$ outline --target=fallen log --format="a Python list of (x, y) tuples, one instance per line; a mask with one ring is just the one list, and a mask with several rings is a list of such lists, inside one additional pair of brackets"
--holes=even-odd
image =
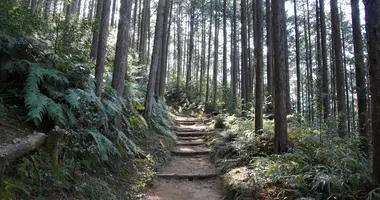
[(21, 139), (15, 139), (12, 144), (11, 144), (0, 146), (0, 178), (2, 178), (3, 173), (7, 164), (12, 161), (24, 155), (25, 154), (37, 149), (45, 143), (47, 136), (43, 133), (35, 132), (33, 134)]

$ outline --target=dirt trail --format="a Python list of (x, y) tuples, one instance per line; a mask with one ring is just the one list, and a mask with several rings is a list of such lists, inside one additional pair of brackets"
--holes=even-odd
[(179, 116), (175, 118), (178, 125), (176, 127), (176, 133), (179, 137), (177, 142), (177, 146), (172, 153), (172, 157), (158, 172), (158, 177), (153, 186), (143, 200), (222, 200), (223, 197), (219, 190), (216, 175), (215, 167), (211, 162), (208, 155), (210, 150), (204, 145), (203, 136), (210, 133), (206, 129), (201, 120), (194, 118)]

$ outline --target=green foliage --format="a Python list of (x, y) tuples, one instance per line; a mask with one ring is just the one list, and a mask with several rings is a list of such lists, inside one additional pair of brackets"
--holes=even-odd
[[(359, 139), (354, 137), (349, 139), (331, 138), (325, 138), (321, 144), (319, 131), (311, 129), (295, 129), (289, 133), (290, 144), (291, 148), (288, 153), (280, 155), (275, 155), (273, 143), (274, 134), (273, 129), (273, 123), (265, 121), (262, 134), (257, 134), (253, 131), (253, 123), (249, 120), (232, 120), (227, 118), (227, 122), (232, 122), (230, 129), (224, 132), (217, 138), (211, 141), (211, 145), (213, 145), (213, 156), (217, 163), (218, 170), (222, 173), (230, 173), (237, 167), (246, 166), (249, 179), (243, 184), (249, 184), (250, 191), (255, 193), (259, 199), (276, 198), (281, 198), (299, 199), (303, 198), (322, 199), (329, 199), (333, 198), (342, 199), (350, 198), (355, 199), (375, 198), (378, 193), (374, 188), (378, 187), (377, 183), (373, 182), (371, 168), (371, 160), (363, 156), (360, 150), (360, 144)], [(234, 177), (227, 175), (230, 188), (236, 187), (243, 182), (238, 180), (232, 181)], [(242, 195), (240, 192), (235, 194)], [(244, 194), (249, 191), (243, 191)]]
[(103, 161), (107, 161), (109, 160), (109, 156), (120, 156), (120, 153), (109, 139), (102, 134), (96, 130), (89, 130), (86, 132), (90, 135), (91, 135), (95, 142), (94, 144), (95, 152), (99, 155), (102, 160)]
[(15, 36), (29, 35), (35, 32), (41, 28), (41, 24), (42, 19), (41, 19), (36, 15), (32, 15), (30, 10), (26, 10), (22, 8), (18, 1), (12, 0), (2, 0), (0, 4), (0, 34), (7, 34)]

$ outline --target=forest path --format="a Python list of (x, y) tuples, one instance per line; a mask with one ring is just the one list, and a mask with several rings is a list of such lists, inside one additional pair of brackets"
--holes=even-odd
[(203, 136), (213, 133), (206, 130), (203, 120), (195, 118), (183, 116), (175, 116), (175, 130), (178, 137), (176, 148), (172, 152), (172, 157), (158, 172), (158, 177), (156, 181), (154, 181), (153, 186), (143, 200), (220, 200), (224, 199), (219, 189), (219, 185), (215, 168), (211, 162), (209, 156), (210, 150), (204, 145)]

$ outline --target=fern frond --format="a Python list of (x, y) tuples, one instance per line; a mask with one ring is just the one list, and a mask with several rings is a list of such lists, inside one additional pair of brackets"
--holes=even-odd
[(37, 91), (36, 93), (31, 92), (27, 94), (25, 100), (25, 104), (27, 108), (29, 111), (27, 115), (27, 120), (29, 121), (33, 121), (34, 124), (38, 127), (42, 121), (43, 115), (45, 113), (47, 105), (48, 105), (49, 98)]
[(79, 94), (78, 90), (70, 89), (66, 91), (65, 99), (71, 107), (76, 108), (80, 107), (79, 106), (80, 96), (80, 92)]
[(55, 103), (52, 99), (48, 99), (46, 108), (46, 112), (51, 119), (60, 125), (66, 125), (66, 121), (64, 113), (62, 107), (62, 105), (60, 104)]
[(116, 128), (115, 130), (118, 142), (122, 145), (127, 152), (127, 154), (132, 156), (136, 155), (138, 151), (140, 151), (135, 143), (130, 139), (120, 130)]
[(96, 145), (97, 150), (103, 162), (104, 161), (108, 161), (109, 156), (112, 155), (116, 156), (120, 156), (120, 153), (109, 139), (102, 134), (98, 131), (94, 129), (92, 130), (88, 130), (87, 133), (91, 135), (93, 138)]

